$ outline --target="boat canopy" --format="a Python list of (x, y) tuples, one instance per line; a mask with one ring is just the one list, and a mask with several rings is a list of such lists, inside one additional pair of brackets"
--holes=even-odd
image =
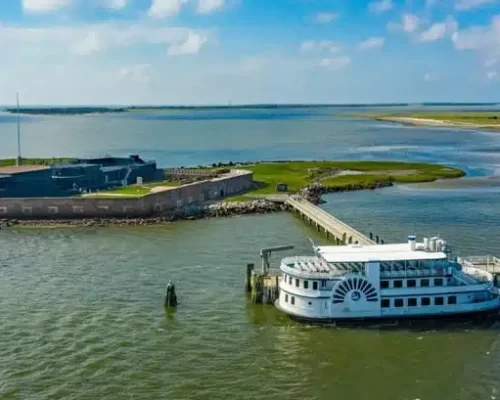
[(443, 260), (448, 256), (443, 252), (435, 252), (420, 250), (412, 250), (407, 243), (402, 244), (365, 245), (329, 246), (317, 246), (315, 249), (317, 254), (330, 263), (382, 262), (401, 261)]

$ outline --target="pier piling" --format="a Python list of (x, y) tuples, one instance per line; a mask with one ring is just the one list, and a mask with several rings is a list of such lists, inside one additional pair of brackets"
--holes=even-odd
[(246, 269), (245, 288), (245, 289), (247, 293), (251, 293), (252, 289), (252, 274), (254, 270), (254, 264), (247, 264)]
[(167, 285), (166, 290), (164, 306), (168, 308), (173, 308), (177, 307), (177, 298), (175, 290), (175, 285), (170, 281)]

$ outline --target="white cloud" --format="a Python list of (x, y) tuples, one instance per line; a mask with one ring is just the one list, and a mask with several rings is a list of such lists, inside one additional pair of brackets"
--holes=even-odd
[(152, 0), (151, 6), (148, 11), (148, 14), (153, 18), (161, 19), (178, 15), (180, 12), (182, 7), (188, 0)]
[(496, 77), (497, 73), (496, 71), (488, 71), (486, 75), (488, 79), (492, 79)]
[(220, 10), (224, 7), (224, 0), (199, 0), (197, 11), (200, 14), (207, 14)]
[(376, 13), (380, 13), (391, 10), (394, 6), (392, 2), (392, 0), (381, 0), (379, 1), (374, 1), (370, 3), (368, 7), (370, 12)]
[(173, 44), (169, 47), (168, 51), (168, 55), (174, 56), (175, 55), (185, 55), (198, 54), (203, 46), (207, 41), (207, 37), (203, 35), (197, 33), (193, 31), (189, 31), (187, 37), (183, 40)]
[(342, 69), (346, 67), (351, 63), (351, 59), (349, 57), (345, 56), (344, 57), (330, 58), (325, 58), (321, 60), (319, 66), (333, 70), (338, 70)]
[(330, 23), (337, 19), (338, 18), (338, 14), (331, 12), (321, 12), (316, 15), (315, 20), (318, 23), (323, 24)]
[(413, 14), (403, 14), (401, 17), (401, 22), (395, 23), (391, 22), (387, 25), (388, 29), (394, 31), (402, 31), (408, 33), (412, 33), (416, 31), (421, 23), (419, 17)]
[(448, 17), (446, 21), (440, 23), (436, 23), (426, 30), (420, 33), (418, 37), (418, 42), (432, 42), (440, 40), (447, 36), (451, 36), (457, 31), (458, 25), (456, 21), (452, 17)]
[(385, 39), (381, 37), (373, 37), (361, 42), (358, 47), (363, 50), (368, 49), (380, 48), (384, 45)]
[(118, 70), (117, 78), (122, 81), (125, 80), (131, 81), (139, 83), (149, 83), (151, 80), (151, 64), (140, 64), (139, 65), (135, 65), (124, 67)]
[(430, 81), (434, 79), (432, 78), (434, 78), (432, 74), (428, 73), (427, 72), (424, 76), (424, 81)]
[(455, 48), (459, 50), (480, 50), (485, 52), (489, 58), (497, 58), (500, 54), (500, 15), (498, 15), (493, 17), (491, 25), (483, 26), (474, 26), (467, 29), (456, 32), (452, 37)]
[(309, 51), (318, 51), (327, 50), (333, 53), (337, 53), (337, 52), (341, 51), (341, 47), (336, 44), (335, 42), (326, 40), (319, 41), (315, 41), (309, 40), (310, 41), (306, 41), (302, 42), (300, 47), (302, 51), (306, 52)]
[(497, 64), (498, 60), (494, 58), (489, 58), (491, 59), (487, 59), (484, 63), (484, 67), (486, 68), (489, 68)]
[(22, 0), (22, 6), (24, 11), (28, 13), (45, 13), (57, 11), (67, 7), (71, 4), (69, 0)]
[(495, 3), (497, 1), (495, 0), (457, 0), (455, 6), (456, 9), (462, 11), (470, 10), (474, 8)]
[(173, 48), (178, 51), (195, 52), (208, 41), (208, 31), (195, 31), (189, 28), (177, 27), (160, 27), (143, 23), (132, 25), (124, 23), (107, 23), (78, 26), (35, 28), (27, 28), (4, 26), (0, 29), (0, 50), (4, 55), (23, 49), (25, 53), (38, 54), (57, 54), (70, 53), (79, 55), (92, 54), (100, 51), (131, 47), (145, 43), (159, 45), (169, 49)]
[(110, 9), (117, 10), (123, 9), (127, 6), (128, 2), (128, 0), (104, 0), (102, 7)]
[(97, 53), (103, 49), (103, 44), (101, 41), (97, 32), (92, 31), (87, 34), (87, 36), (80, 41), (78, 41), (72, 44), (71, 49), (74, 54), (81, 55), (89, 55), (93, 53)]

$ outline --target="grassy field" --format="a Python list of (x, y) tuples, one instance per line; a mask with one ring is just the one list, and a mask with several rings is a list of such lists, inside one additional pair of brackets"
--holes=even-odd
[(113, 189), (107, 190), (103, 190), (91, 196), (93, 197), (102, 198), (123, 197), (134, 198), (142, 197), (151, 193), (151, 189), (155, 187), (161, 186), (166, 187), (176, 187), (180, 185), (180, 182), (166, 181), (162, 182), (149, 182), (142, 185), (135, 185), (120, 187)]
[[(50, 165), (54, 163), (67, 162), (73, 160), (73, 158), (23, 158), (22, 160), (23, 164), (28, 165)], [(0, 167), (3, 167), (16, 165), (16, 159), (0, 159)]]
[(360, 114), (359, 117), (381, 120), (396, 120), (400, 118), (412, 118), (426, 120), (432, 120), (450, 124), (465, 125), (463, 124), (480, 127), (500, 128), (500, 112), (457, 112), (455, 113), (433, 113), (391, 114)]
[[(438, 179), (457, 178), (466, 175), (461, 170), (434, 164), (418, 163), (389, 162), (353, 161), (326, 161), (322, 162), (294, 162), (272, 163), (260, 163), (252, 165), (246, 165), (242, 168), (254, 171), (254, 180), (261, 182), (261, 188), (254, 190), (246, 195), (262, 195), (278, 193), (275, 187), (280, 183), (288, 184), (288, 192), (292, 193), (297, 192), (302, 188), (315, 182), (334, 187), (345, 187), (353, 185), (368, 185), (378, 181), (404, 183), (430, 182)], [(337, 170), (362, 172), (359, 174), (334, 176)], [(242, 200), (246, 197), (238, 196), (238, 200)]]

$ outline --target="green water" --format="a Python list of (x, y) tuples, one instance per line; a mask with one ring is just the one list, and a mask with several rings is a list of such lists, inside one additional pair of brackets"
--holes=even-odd
[[(287, 254), (310, 254), (309, 235), (317, 242), (324, 241), (302, 222), (288, 214), (183, 222), (142, 228), (123, 227), (50, 230), (0, 230), (0, 399), (169, 399), (257, 399), (306, 399), (455, 400), (500, 399), (500, 343), (498, 326), (487, 328), (455, 326), (424, 331), (416, 329), (379, 330), (323, 328), (296, 324), (270, 306), (252, 306), (243, 293), (245, 263), (259, 263), (259, 248), (292, 243), (297, 249)], [(412, 128), (338, 116), (359, 112), (358, 108), (332, 107), (307, 110), (222, 111), (64, 117), (23, 118), (22, 146), (25, 157), (124, 155), (136, 154), (157, 160), (160, 166), (196, 165), (228, 160), (324, 159), (388, 159), (439, 162), (464, 168), (470, 176), (500, 176), (500, 134), (441, 129)], [(374, 232), (388, 241), (403, 240), (409, 234), (433, 236), (440, 233), (460, 255), (500, 254), (500, 190), (491, 178), (446, 185), (422, 185), (328, 195), (324, 208), (363, 232)], [(17, 150), (15, 117), (0, 114), (0, 157), (14, 157)], [(170, 279), (175, 282), (180, 303), (176, 314), (165, 315), (162, 305), (165, 287)], [(393, 112), (370, 108), (367, 112)]]
[[(294, 323), (270, 306), (254, 306), (249, 303), (243, 292), (244, 264), (258, 261), (258, 248), (293, 242), (298, 253), (309, 253), (308, 237), (324, 241), (300, 221), (288, 214), (273, 215), (189, 222), (142, 228), (126, 228), (0, 231), (0, 247), (3, 251), (0, 273), (0, 399), (7, 399), (378, 399), (494, 399), (499, 389), (500, 343), (496, 329), (459, 329), (434, 331), (341, 329), (308, 326)], [(162, 306), (165, 285), (170, 279), (175, 282), (180, 305), (176, 313), (166, 314)]]

